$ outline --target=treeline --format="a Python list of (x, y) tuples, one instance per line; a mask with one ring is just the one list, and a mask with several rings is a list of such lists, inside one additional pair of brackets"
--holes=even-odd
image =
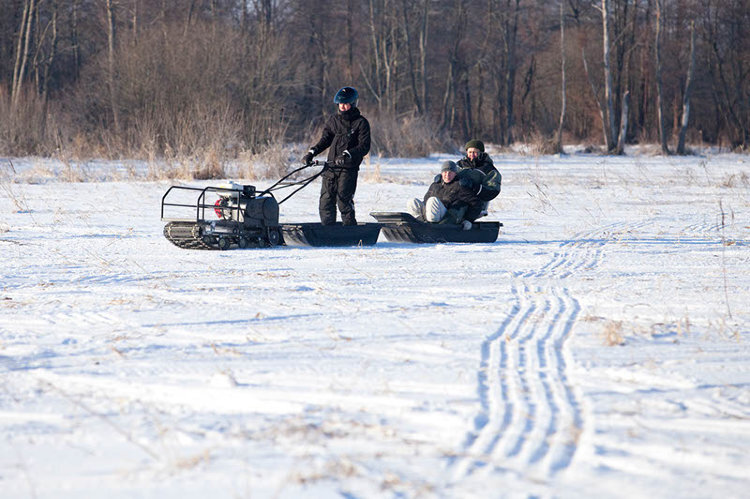
[(0, 0), (0, 155), (165, 156), (212, 154), (228, 157), (280, 148), (291, 142), (309, 143), (324, 114), (333, 112), (332, 97), (339, 87), (350, 84), (360, 91), (360, 107), (373, 124), (374, 153), (418, 156), (475, 138), (504, 145), (523, 140), (555, 151), (563, 143), (590, 143), (618, 153), (626, 143), (659, 142), (665, 152), (683, 152), (689, 143), (718, 144), (746, 151), (750, 145), (750, 0), (568, 0), (551, 2), (515, 0)]

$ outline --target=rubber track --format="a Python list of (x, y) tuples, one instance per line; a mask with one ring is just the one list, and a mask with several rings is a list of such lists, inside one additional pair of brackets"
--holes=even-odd
[(173, 222), (166, 223), (163, 233), (166, 238), (175, 245), (181, 248), (186, 249), (219, 250), (218, 245), (210, 245), (205, 243), (202, 239), (200, 231), (200, 225), (192, 222)]

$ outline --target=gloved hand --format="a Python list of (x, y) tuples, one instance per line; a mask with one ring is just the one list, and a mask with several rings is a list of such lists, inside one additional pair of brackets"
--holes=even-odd
[(464, 231), (469, 230), (471, 230), (473, 223), (468, 220), (464, 220), (462, 223), (462, 228)]
[(474, 183), (473, 182), (470, 178), (466, 177), (463, 177), (459, 179), (459, 183), (462, 187), (470, 189), (474, 187)]
[(436, 183), (440, 182), (442, 180), (442, 176), (439, 174), (435, 176), (433, 182)]
[(301, 160), (303, 164), (307, 166), (311, 165), (313, 160), (314, 156), (312, 152), (309, 152), (303, 156)]
[(339, 167), (341, 167), (346, 166), (346, 165), (351, 163), (352, 157), (349, 151), (345, 150), (342, 154), (335, 158), (334, 164)]

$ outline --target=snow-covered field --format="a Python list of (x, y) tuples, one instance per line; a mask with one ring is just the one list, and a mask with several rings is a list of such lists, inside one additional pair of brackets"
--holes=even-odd
[[(248, 249), (224, 252), (179, 250), (162, 236), (159, 205), (168, 181), (65, 182), (71, 166), (43, 164), (27, 159), (0, 162), (0, 494), (3, 498), (408, 497), (748, 497), (750, 476), (750, 157), (737, 155), (678, 157), (574, 155), (547, 157), (494, 154), (505, 187), (487, 217), (505, 223), (496, 244), (413, 245), (383, 241), (372, 247)], [(420, 160), (376, 160), (363, 170), (356, 198), (359, 221), (371, 221), (370, 211), (402, 211), (406, 198), (423, 195), (443, 156)], [(282, 222), (317, 221), (318, 182), (282, 205)], [(139, 166), (103, 163), (85, 168), (129, 171)]]

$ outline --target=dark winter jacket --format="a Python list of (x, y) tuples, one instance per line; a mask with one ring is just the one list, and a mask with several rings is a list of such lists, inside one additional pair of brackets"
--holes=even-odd
[[(345, 112), (339, 112), (330, 116), (326, 122), (321, 138), (311, 149), (315, 156), (329, 147), (328, 160), (331, 164), (339, 157), (343, 156), (347, 158), (343, 167), (358, 169), (363, 159), (368, 153), (370, 149), (370, 126), (368, 120), (362, 116), (358, 108), (354, 107)], [(349, 156), (343, 154), (348, 151)]]
[(458, 168), (473, 168), (478, 169), (484, 173), (488, 174), (493, 171), (497, 171), (492, 160), (488, 154), (484, 152), (480, 152), (475, 160), (471, 160), (466, 156), (457, 162)]
[(444, 183), (439, 175), (434, 183), (432, 183), (424, 197), (425, 202), (431, 197), (437, 197), (449, 211), (441, 222), (448, 223), (460, 223), (465, 219), (469, 220), (473, 222), (478, 216), (478, 212), (474, 213), (470, 208), (479, 204), (478, 199), (471, 189), (461, 185), (457, 176), (451, 183)]
[(468, 179), (471, 183), (479, 199), (484, 202), (494, 199), (500, 193), (502, 177), (500, 173), (495, 167), (491, 158), (484, 152), (480, 152), (475, 160), (471, 160), (467, 157), (462, 158), (457, 164), (461, 170), (459, 172), (459, 179)]

